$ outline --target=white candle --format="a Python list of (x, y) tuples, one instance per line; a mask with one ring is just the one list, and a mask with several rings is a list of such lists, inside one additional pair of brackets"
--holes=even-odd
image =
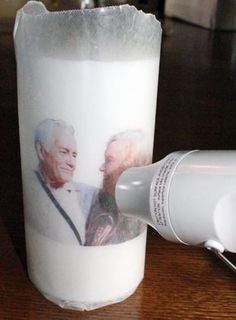
[[(143, 278), (144, 270), (146, 235), (146, 228), (121, 242), (97, 246), (80, 246), (74, 235), (37, 180), (34, 174), (43, 158), (38, 156), (34, 147), (34, 133), (40, 122), (46, 119), (63, 120), (74, 127), (78, 154), (75, 171), (72, 178), (72, 182), (87, 184), (97, 194), (102, 188), (105, 172), (99, 169), (103, 163), (109, 139), (115, 134), (126, 131), (139, 130), (146, 136), (143, 148), (148, 155), (152, 153), (154, 134), (159, 63), (160, 27), (153, 16), (138, 12), (135, 8), (128, 6), (91, 11), (51, 14), (37, 2), (33, 2), (25, 7), (27, 13), (21, 12), (18, 16), (15, 29), (15, 41), (17, 52), (18, 101), (23, 185), (27, 252), (27, 261), (30, 278), (37, 288), (50, 300), (65, 308), (91, 309), (123, 300), (133, 293)], [(84, 228), (89, 211), (82, 217), (82, 211), (68, 200), (64, 206), (82, 236), (82, 245), (86, 234)], [(123, 29), (126, 18), (129, 29), (131, 20), (135, 29), (125, 37), (118, 26), (119, 36), (116, 42), (116, 33), (110, 31), (112, 14)], [(60, 198), (60, 192), (51, 192)], [(99, 18), (96, 26), (94, 17)]]
[[(158, 59), (139, 61), (109, 62), (81, 61), (47, 58), (37, 59), (31, 70), (33, 82), (29, 83), (27, 99), (29, 104), (33, 101), (28, 111), (29, 122), (24, 116), (24, 108), (21, 121), (21, 131), (31, 132), (40, 120), (47, 118), (55, 118), (65, 119), (75, 127), (78, 144), (78, 156), (77, 172), (73, 180), (82, 182), (100, 188), (102, 181), (102, 173), (98, 170), (104, 160), (104, 154), (107, 141), (112, 134), (128, 128), (141, 128), (148, 136), (148, 148), (152, 148), (155, 115), (158, 69)], [(66, 308), (91, 309), (123, 300), (133, 293), (143, 278), (145, 257), (146, 230), (136, 238), (121, 243), (95, 247), (81, 246), (67, 238), (68, 229), (66, 225), (64, 232), (62, 227), (61, 242), (53, 238), (54, 218), (48, 219), (47, 214), (52, 217), (53, 204), (48, 208), (48, 213), (41, 208), (46, 201), (45, 196), (30, 176), (37, 164), (32, 143), (32, 135), (25, 134), (25, 138), (21, 141), (22, 152), (22, 162), (25, 174), (23, 176), (25, 194), (29, 195), (25, 201), (27, 256), (30, 279), (47, 298)], [(37, 222), (40, 216), (42, 221)], [(45, 233), (43, 229), (45, 224)]]

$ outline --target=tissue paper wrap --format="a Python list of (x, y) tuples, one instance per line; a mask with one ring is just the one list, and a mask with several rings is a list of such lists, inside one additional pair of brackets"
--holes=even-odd
[(41, 8), (35, 7), (34, 1), (31, 1), (33, 7), (30, 9), (29, 4), (22, 8), (17, 14), (15, 29), (16, 48), (20, 50), (20, 48), (31, 55), (33, 53), (42, 53), (50, 56), (65, 57), (69, 59), (88, 59), (106, 61), (128, 60), (149, 58), (157, 56), (160, 49), (161, 28), (160, 24), (152, 14), (146, 14), (138, 10), (133, 6), (126, 5), (111, 7), (82, 10), (76, 10), (56, 12), (49, 12), (41, 3)]

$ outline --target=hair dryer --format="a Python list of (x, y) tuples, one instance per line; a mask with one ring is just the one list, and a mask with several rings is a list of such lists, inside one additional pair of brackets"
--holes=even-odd
[(120, 212), (128, 215), (132, 215), (144, 221), (156, 229), (161, 236), (168, 240), (189, 245), (203, 246), (211, 250), (232, 269), (236, 271), (235, 266), (222, 254), (225, 250), (236, 254), (236, 151), (195, 151), (183, 151), (171, 153), (162, 160), (146, 167), (131, 168), (122, 173), (116, 185), (116, 199)]

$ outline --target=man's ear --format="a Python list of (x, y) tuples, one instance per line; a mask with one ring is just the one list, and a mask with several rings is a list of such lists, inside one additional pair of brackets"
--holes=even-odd
[(36, 149), (38, 157), (42, 162), (45, 158), (45, 150), (42, 145), (38, 142), (36, 144)]

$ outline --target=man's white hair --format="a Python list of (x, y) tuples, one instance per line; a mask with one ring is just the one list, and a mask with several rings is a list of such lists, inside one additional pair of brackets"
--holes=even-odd
[(152, 161), (152, 151), (149, 143), (147, 138), (145, 134), (142, 130), (128, 130), (121, 132), (112, 136), (108, 142), (108, 145), (116, 141), (121, 141), (128, 142), (130, 147), (130, 156), (132, 163), (133, 166), (144, 166), (150, 164)]
[(55, 129), (58, 128), (62, 129), (68, 132), (72, 135), (74, 135), (75, 130), (72, 126), (68, 124), (64, 121), (60, 120), (48, 119), (46, 119), (41, 122), (40, 122), (35, 131), (35, 135), (34, 139), (35, 147), (39, 143), (42, 147), (48, 151), (50, 148), (52, 144), (53, 140), (53, 134)]

